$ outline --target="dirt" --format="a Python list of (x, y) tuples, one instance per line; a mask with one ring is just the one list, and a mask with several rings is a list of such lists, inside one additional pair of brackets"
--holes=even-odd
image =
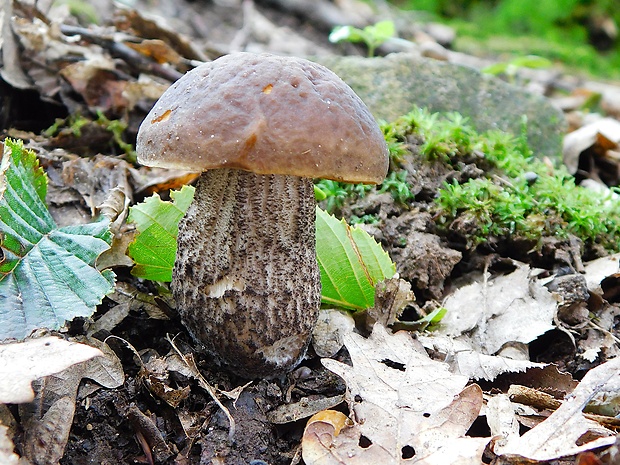
[[(214, 463), (248, 464), (252, 463), (289, 464), (299, 451), (299, 446), (305, 420), (280, 425), (272, 424), (267, 415), (279, 406), (307, 399), (326, 398), (344, 393), (345, 387), (341, 379), (321, 366), (317, 357), (312, 357), (289, 376), (274, 380), (259, 380), (246, 387), (232, 399), (224, 400), (223, 404), (228, 408), (235, 422), (234, 443), (229, 440), (230, 424), (224, 413), (195, 381), (175, 373), (167, 383), (179, 389), (188, 385), (190, 393), (180, 406), (173, 407), (154, 394), (148, 379), (151, 373), (139, 369), (135, 354), (118, 341), (110, 340), (110, 344), (121, 357), (127, 378), (122, 388), (113, 390), (99, 389), (93, 393), (88, 390), (77, 409), (66, 451), (61, 463), (74, 465), (98, 463), (150, 463), (149, 453), (155, 463), (209, 464)], [(211, 364), (192, 343), (178, 321), (153, 320), (137, 314), (131, 316), (113, 333), (133, 344), (148, 364), (149, 357), (156, 358), (169, 351), (164, 342), (167, 333), (178, 334), (177, 342), (189, 353), (194, 353), (203, 377), (223, 391), (232, 391), (248, 381), (236, 377)], [(347, 361), (344, 352), (338, 359)]]

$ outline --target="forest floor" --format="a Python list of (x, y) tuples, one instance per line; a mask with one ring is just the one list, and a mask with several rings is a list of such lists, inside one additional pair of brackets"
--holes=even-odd
[[(452, 52), (450, 28), (405, 21), (385, 6), (379, 13), (358, 2), (235, 1), (193, 2), (136, 2), (123, 10), (104, 0), (54, 6), (15, 1), (3, 24), (2, 108), (0, 114), (4, 137), (20, 139), (35, 152), (48, 177), (47, 206), (59, 227), (92, 222), (115, 188), (123, 193), (113, 250), (106, 263), (116, 275), (114, 292), (105, 297), (92, 317), (75, 319), (53, 335), (98, 347), (105, 355), (97, 368), (83, 362), (35, 382), (35, 401), (0, 404), (0, 420), (20, 459), (0, 440), (0, 462), (27, 464), (268, 464), (485, 463), (620, 464), (618, 355), (620, 331), (619, 257), (605, 240), (581, 238), (575, 233), (557, 233), (568, 224), (541, 225), (542, 236), (481, 231), (480, 219), (462, 209), (453, 216), (437, 208), (436, 199), (444, 182), (461, 184), (488, 176), (501, 186), (516, 182), (479, 152), (484, 138), (463, 123), (436, 123), (450, 129), (438, 145), (451, 147), (450, 135), (466, 133), (476, 140), (461, 147), (457, 157), (428, 157), (432, 130), (419, 131), (432, 117), (422, 112), (407, 123), (393, 123), (394, 141), (402, 151), (392, 162), (390, 183), (362, 192), (334, 186), (320, 206), (347, 220), (354, 218), (378, 241), (395, 263), (398, 276), (377, 297), (375, 309), (356, 313), (322, 309), (321, 326), (300, 368), (278, 379), (245, 380), (225, 371), (201, 352), (181, 323), (165, 284), (135, 277), (126, 251), (136, 228), (124, 221), (128, 209), (156, 192), (168, 200), (170, 191), (195, 180), (193, 173), (139, 167), (133, 148), (139, 125), (163, 90), (196, 64), (239, 50), (304, 56), (366, 54), (363, 44), (330, 44), (328, 34), (336, 24), (368, 25), (391, 15), (404, 42), (388, 41), (377, 49), (379, 54), (402, 51), (482, 69), (494, 60)], [(565, 112), (570, 132), (594, 123), (593, 133), (578, 139), (578, 180), (595, 180), (601, 189), (618, 184), (620, 129), (600, 127), (601, 117), (620, 118), (620, 86), (552, 69), (520, 69), (508, 78), (529, 91), (544, 95)], [(557, 169), (541, 159), (532, 182)], [(447, 308), (443, 321), (419, 320)], [(540, 223), (565, 220), (551, 214)]]

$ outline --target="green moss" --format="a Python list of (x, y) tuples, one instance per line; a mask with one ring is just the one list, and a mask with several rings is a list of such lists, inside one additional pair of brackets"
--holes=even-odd
[[(470, 249), (488, 240), (524, 238), (536, 242), (545, 236), (567, 237), (571, 233), (590, 245), (599, 244), (611, 251), (620, 250), (620, 203), (614, 192), (603, 194), (577, 186), (574, 179), (563, 166), (551, 166), (549, 162), (536, 159), (527, 145), (525, 120), (522, 124), (522, 133), (517, 136), (501, 131), (476, 132), (460, 114), (432, 114), (426, 110), (417, 109), (391, 123), (383, 123), (382, 128), (390, 150), (391, 159), (390, 170), (383, 184), (374, 187), (325, 181), (317, 183), (327, 195), (325, 207), (332, 211), (374, 190), (379, 193), (389, 192), (404, 209), (415, 200), (405, 168), (407, 157), (422, 157), (430, 163), (442, 163), (457, 173), (469, 164), (474, 164), (483, 171), (481, 176), (459, 183), (455, 181), (445, 184), (438, 192), (432, 208), (439, 231), (448, 234), (460, 234)], [(355, 221), (374, 222), (373, 217), (362, 218)], [(417, 149), (412, 153), (408, 144), (416, 144)]]
[(127, 126), (126, 122), (122, 120), (109, 120), (101, 111), (97, 111), (97, 120), (95, 120), (76, 114), (71, 115), (65, 119), (56, 119), (53, 125), (48, 128), (43, 132), (45, 136), (50, 137), (58, 136), (62, 132), (69, 132), (76, 138), (82, 137), (82, 130), (85, 126), (92, 125), (98, 125), (110, 133), (112, 143), (120, 148), (124, 153), (125, 159), (132, 163), (136, 162), (137, 156), (132, 144), (125, 142)]
[(441, 116), (420, 110), (416, 110), (395, 123), (405, 130), (422, 137), (421, 155), (429, 159), (440, 159), (457, 170), (466, 162), (474, 162), (485, 171), (484, 177), (469, 180), (459, 185), (456, 180), (439, 190), (435, 203), (436, 221), (441, 230), (448, 231), (455, 222), (467, 225), (467, 245), (473, 247), (491, 238), (522, 237), (536, 241), (544, 236), (565, 237), (572, 233), (587, 243), (600, 244), (613, 251), (620, 249), (620, 200), (614, 199), (615, 193), (604, 194), (576, 186), (574, 179), (563, 166), (551, 167), (546, 163), (533, 157), (523, 133), (519, 138), (501, 131), (490, 131), (483, 134), (476, 133), (463, 118), (453, 114)]

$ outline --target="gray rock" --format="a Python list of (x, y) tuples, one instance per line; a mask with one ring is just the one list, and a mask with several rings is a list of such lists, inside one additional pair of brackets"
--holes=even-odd
[(390, 121), (412, 110), (415, 106), (426, 107), (433, 112), (445, 112), (456, 111), (469, 118), (472, 125), (479, 131), (500, 129), (517, 135), (521, 133), (523, 115), (527, 116), (527, 132), (529, 144), (535, 155), (539, 157), (548, 156), (555, 160), (561, 160), (561, 145), (566, 123), (562, 112), (556, 108), (546, 99), (471, 68), (429, 59), (406, 53), (397, 53), (382, 57), (372, 58), (327, 56), (312, 59), (331, 69), (350, 85), (365, 102), (376, 118)]

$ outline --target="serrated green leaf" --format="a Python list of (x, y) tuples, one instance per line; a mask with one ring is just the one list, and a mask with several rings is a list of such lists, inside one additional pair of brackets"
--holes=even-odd
[(112, 291), (115, 275), (110, 271), (99, 272), (94, 265), (98, 256), (109, 247), (112, 237), (106, 220), (89, 224), (58, 228), (50, 214), (45, 203), (47, 188), (47, 178), (34, 153), (23, 148), (23, 142), (6, 139), (0, 170), (0, 340), (11, 337), (21, 339), (37, 328), (59, 329), (66, 321), (79, 316), (90, 316), (105, 295)]
[(183, 186), (181, 191), (171, 191), (172, 202), (164, 201), (156, 194), (148, 198), (143, 202), (130, 208), (129, 221), (134, 222), (139, 233), (128, 249), (129, 255), (136, 264), (132, 270), (132, 274), (139, 277), (155, 281), (170, 282), (172, 278), (172, 270), (176, 256), (176, 240), (178, 233), (178, 223), (187, 210), (193, 198), (194, 188), (190, 186)]
[(393, 277), (395, 273), (395, 266), (389, 256), (373, 238), (360, 228), (349, 226), (344, 220), (340, 221), (317, 207), (316, 223), (317, 247), (317, 258), (321, 274), (322, 292), (322, 301), (326, 304), (353, 310), (361, 310), (374, 306), (375, 285), (382, 280)]

